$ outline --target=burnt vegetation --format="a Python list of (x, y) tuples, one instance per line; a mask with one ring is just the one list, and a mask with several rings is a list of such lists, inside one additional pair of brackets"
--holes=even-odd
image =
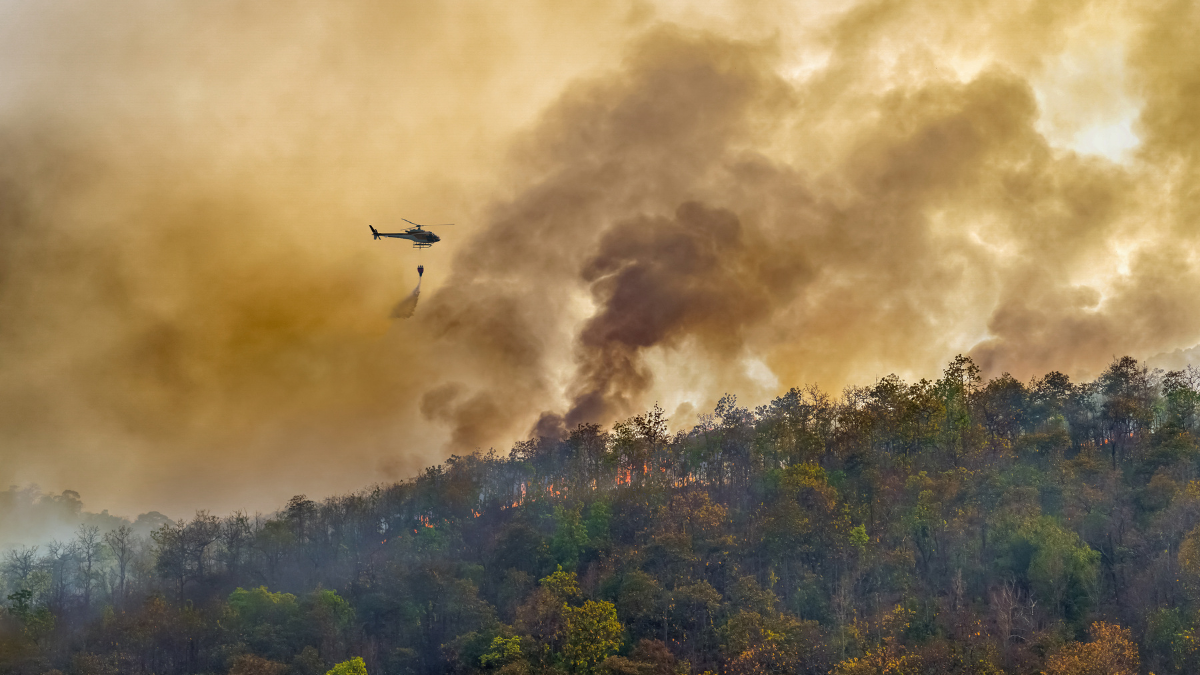
[(5, 610), (0, 615), (0, 673), (324, 673), (335, 664), (361, 655), (370, 673), (675, 675), (685, 673), (1186, 673), (1200, 670), (1196, 632), (1200, 624), (1200, 371), (1151, 372), (1132, 358), (1116, 359), (1095, 382), (1074, 383), (1057, 371), (1024, 383), (1006, 374), (985, 382), (971, 359), (958, 356), (936, 381), (905, 382), (893, 375), (834, 397), (815, 388), (796, 389), (754, 410), (727, 396), (691, 429), (672, 434), (659, 407), (606, 428), (583, 423), (562, 437), (539, 436), (510, 450), (452, 457), (409, 481), (317, 501), (298, 495), (272, 516), (198, 514), (145, 529), (84, 523), (70, 541), (4, 551)]

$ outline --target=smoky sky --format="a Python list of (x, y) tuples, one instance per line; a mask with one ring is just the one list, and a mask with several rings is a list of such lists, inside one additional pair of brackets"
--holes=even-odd
[[(0, 4), (0, 481), (78, 491), (91, 511), (271, 509), (293, 494), (324, 495), (403, 478), (451, 453), (507, 446), (536, 426), (546, 433), (582, 422), (609, 424), (658, 402), (683, 426), (727, 391), (759, 404), (793, 386), (811, 383), (833, 391), (894, 372), (909, 378), (935, 376), (954, 354), (968, 353), (989, 373), (1029, 378), (1053, 369), (1091, 378), (1117, 355), (1185, 362), (1200, 339), (1198, 275), (1200, 10), (1182, 2), (770, 3), (450, 3), (300, 2), (285, 8), (238, 2), (63, 2)], [(455, 223), (428, 252), (371, 238), (366, 225), (393, 232), (402, 219)], [(412, 292), (417, 263), (426, 265), (423, 298), (410, 319), (391, 319), (391, 309)]]

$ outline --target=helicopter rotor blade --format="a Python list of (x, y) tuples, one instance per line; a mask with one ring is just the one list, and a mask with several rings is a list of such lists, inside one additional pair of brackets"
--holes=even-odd
[(401, 217), (401, 219), (408, 223), (417, 227), (440, 227), (444, 226), (453, 225), (453, 223), (432, 225), (430, 226), (421, 225), (407, 219)]

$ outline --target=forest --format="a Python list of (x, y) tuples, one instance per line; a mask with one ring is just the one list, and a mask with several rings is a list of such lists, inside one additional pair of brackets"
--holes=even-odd
[(794, 389), (760, 407), (746, 408), (729, 394), (689, 429), (674, 433), (659, 406), (606, 428), (585, 423), (561, 437), (534, 437), (510, 449), (451, 457), (410, 480), (319, 500), (297, 495), (271, 515), (197, 513), (189, 519), (137, 528), (125, 521), (86, 523), (62, 541), (10, 548), (1, 555), (0, 673), (308, 675), (358, 673), (410, 675), (993, 674), (1198, 673), (1200, 665), (1200, 371), (1153, 371), (1129, 356), (1114, 360), (1095, 381), (1076, 383), (1057, 371), (1024, 383), (1007, 374), (986, 381), (970, 358), (958, 356), (936, 381), (905, 382), (895, 375), (833, 395), (814, 387)]

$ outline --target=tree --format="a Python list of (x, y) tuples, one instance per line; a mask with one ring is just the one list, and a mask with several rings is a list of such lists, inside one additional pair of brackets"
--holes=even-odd
[(609, 602), (588, 600), (580, 607), (568, 607), (564, 609), (567, 636), (563, 650), (563, 654), (569, 668), (574, 672), (587, 675), (596, 671), (596, 667), (610, 655), (616, 652), (621, 646), (623, 627), (619, 621), (614, 605)]
[(550, 550), (556, 561), (562, 564), (566, 564), (573, 569), (578, 562), (580, 555), (588, 543), (587, 527), (583, 524), (579, 510), (566, 509), (561, 506), (554, 506), (554, 518), (556, 523), (555, 534), (550, 544)]
[(498, 635), (494, 637), (487, 652), (482, 655), (480, 659), (482, 667), (500, 667), (524, 658), (521, 648), (521, 640), (519, 636), (513, 636), (507, 637)]
[(970, 406), (981, 378), (979, 367), (970, 358), (960, 354), (956, 356), (945, 369), (942, 377), (935, 386), (944, 406), (944, 423), (941, 430), (944, 436), (946, 448), (954, 465), (957, 466), (962, 455), (966, 452), (968, 435), (973, 422)]
[(303, 605), (306, 611), (304, 622), (312, 633), (318, 638), (321, 653), (331, 656), (344, 652), (347, 633), (355, 617), (354, 611), (348, 602), (335, 591), (326, 589), (319, 589), (305, 597)]
[(1045, 675), (1137, 675), (1141, 669), (1137, 646), (1133, 641), (1129, 629), (1103, 622), (1092, 623), (1090, 631), (1091, 642), (1083, 643), (1073, 643), (1066, 645), (1047, 659)]
[(23, 589), (7, 596), (10, 603), (7, 611), (20, 622), (24, 635), (31, 640), (36, 642), (53, 630), (55, 623), (55, 617), (45, 606), (35, 607), (32, 602), (32, 592), (27, 589)]
[(1010, 531), (999, 533), (1003, 554), (996, 560), (1000, 568), (1017, 576), (1030, 586), (1036, 597), (1047, 602), (1066, 619), (1076, 621), (1083, 617), (1091, 603), (1099, 571), (1100, 553), (1087, 545), (1077, 533), (1066, 529), (1053, 518), (1045, 516), (1026, 520)]
[(114, 604), (122, 606), (127, 596), (127, 572), (134, 555), (134, 535), (130, 526), (124, 524), (104, 534), (104, 540), (116, 563), (116, 576)]
[(198, 581), (203, 581), (206, 576), (206, 563), (210, 557), (209, 547), (220, 537), (220, 520), (206, 511), (202, 510), (196, 512), (194, 519), (185, 526), (182, 534), (184, 551), (186, 558), (186, 567), (191, 576)]
[(578, 597), (580, 592), (577, 575), (574, 571), (564, 571), (561, 565), (558, 565), (556, 571), (550, 575), (540, 580), (540, 585), (553, 595), (557, 599), (564, 602)]
[(293, 526), (295, 535), (298, 541), (303, 542), (307, 540), (310, 521), (316, 511), (316, 503), (301, 494), (291, 498), (286, 506), (285, 511), (288, 520)]
[(977, 395), (978, 406), (982, 421), (995, 445), (998, 439), (1012, 443), (1026, 425), (1028, 404), (1028, 392), (1023, 384), (1006, 372), (999, 377), (989, 381)]
[(240, 639), (257, 653), (279, 659), (285, 658), (299, 648), (296, 632), (300, 611), (296, 597), (288, 593), (273, 593), (261, 586), (252, 590), (236, 589), (228, 598), (228, 604), (232, 614), (230, 624)]
[(221, 521), (219, 528), (219, 536), (220, 550), (227, 574), (232, 577), (236, 577), (245, 561), (252, 537), (252, 532), (249, 519), (243, 511), (238, 511)]
[(768, 673), (788, 674), (801, 673), (828, 673), (829, 666), (822, 646), (828, 641), (816, 622), (799, 620), (780, 612), (760, 613), (743, 609), (731, 617), (722, 631), (725, 637), (723, 651), (728, 657), (728, 672), (734, 675), (764, 675)]
[(1186, 586), (1196, 594), (1200, 596), (1200, 525), (1190, 531), (1179, 546), (1177, 560), (1184, 577)]
[(50, 598), (55, 611), (60, 611), (66, 606), (70, 584), (69, 572), (71, 564), (75, 560), (76, 550), (74, 544), (66, 544), (56, 541), (51, 541), (47, 546), (47, 555), (44, 559), (47, 569), (50, 574)]
[(1128, 455), (1136, 433), (1149, 428), (1152, 418), (1151, 406), (1154, 393), (1146, 367), (1141, 365), (1132, 357), (1126, 356), (1113, 362), (1097, 382), (1105, 398), (1102, 413), (1112, 458), (1112, 465), (1115, 470), (1120, 455)]
[(37, 569), (38, 561), (37, 554), (38, 546), (30, 547), (16, 547), (5, 552), (4, 561), (1, 567), (10, 587), (19, 590), (24, 588), (27, 579)]
[(253, 654), (244, 654), (235, 659), (228, 675), (284, 675), (288, 670), (288, 666), (283, 663), (269, 660)]
[(367, 675), (365, 663), (361, 657), (354, 657), (354, 658), (336, 665), (325, 674), (327, 675)]
[(155, 545), (155, 567), (160, 576), (171, 579), (175, 581), (177, 596), (182, 602), (184, 586), (187, 580), (187, 554), (183, 535), (185, 523), (181, 520), (176, 523), (167, 523), (152, 532), (151, 537)]
[(102, 555), (103, 540), (100, 535), (98, 527), (90, 525), (80, 525), (77, 531), (76, 545), (78, 570), (82, 591), (82, 600), (85, 611), (91, 607), (91, 591), (97, 572), (96, 568)]

